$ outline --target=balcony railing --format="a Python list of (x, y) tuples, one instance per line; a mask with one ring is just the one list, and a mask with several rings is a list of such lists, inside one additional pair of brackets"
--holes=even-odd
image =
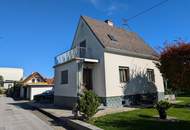
[(55, 65), (61, 64), (71, 60), (75, 58), (93, 58), (91, 54), (91, 53), (88, 48), (80, 47), (76, 47), (78, 48), (74, 48), (63, 53), (55, 57)]

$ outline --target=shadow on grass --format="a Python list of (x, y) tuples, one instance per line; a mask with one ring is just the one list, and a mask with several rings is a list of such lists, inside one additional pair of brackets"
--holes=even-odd
[(144, 118), (149, 119), (153, 119), (155, 118), (149, 115), (147, 115), (139, 114), (138, 116)]
[(172, 104), (172, 107), (175, 108), (189, 108), (190, 110), (190, 104)]
[[(190, 122), (181, 120), (177, 122), (170, 122), (165, 121), (163, 122), (155, 119), (154, 121), (152, 118), (152, 117), (141, 115), (140, 118), (136, 119), (123, 119), (105, 120), (104, 121), (102, 120), (93, 122), (96, 123), (94, 124), (106, 130), (112, 129), (117, 130), (154, 130), (152, 129), (157, 130), (189, 130), (190, 126)], [(147, 120), (150, 119), (152, 120)]]

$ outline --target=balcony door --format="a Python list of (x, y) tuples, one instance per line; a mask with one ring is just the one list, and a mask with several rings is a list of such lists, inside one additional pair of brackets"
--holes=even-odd
[(86, 40), (85, 40), (81, 42), (79, 46), (80, 46), (80, 57), (83, 58), (86, 56)]
[(92, 69), (84, 68), (83, 71), (83, 81), (84, 87), (88, 90), (92, 90), (93, 86), (92, 85)]

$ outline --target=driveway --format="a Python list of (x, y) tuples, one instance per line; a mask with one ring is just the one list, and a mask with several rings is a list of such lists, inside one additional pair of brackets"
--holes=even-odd
[(0, 97), (0, 130), (53, 130), (52, 128), (40, 119), (34, 115), (30, 112), (21, 108), (16, 105), (15, 106), (16, 102), (11, 98), (5, 97)]

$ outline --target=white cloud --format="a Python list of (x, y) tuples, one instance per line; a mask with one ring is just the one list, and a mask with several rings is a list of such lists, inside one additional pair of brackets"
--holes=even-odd
[(90, 0), (90, 2), (94, 5), (98, 4), (97, 3), (97, 0)]
[(112, 15), (120, 10), (122, 10), (122, 11), (127, 9), (127, 4), (125, 3), (118, 2), (118, 0), (88, 0), (96, 9), (106, 13), (108, 15)]
[(118, 7), (114, 5), (110, 5), (107, 9), (107, 15), (112, 15), (116, 10), (117, 12)]

